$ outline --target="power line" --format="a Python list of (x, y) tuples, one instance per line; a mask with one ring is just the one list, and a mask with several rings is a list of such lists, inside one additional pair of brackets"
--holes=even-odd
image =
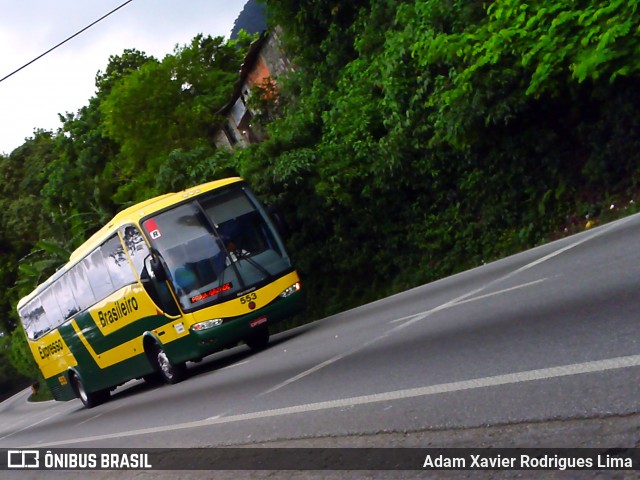
[(0, 83), (1, 82), (7, 79), (25, 68), (46, 55), (64, 44), (82, 33), (101, 21), (125, 6), (134, 0), (127, 0), (127, 1), (101, 17), (66, 39), (56, 45), (11, 73), (0, 79)]

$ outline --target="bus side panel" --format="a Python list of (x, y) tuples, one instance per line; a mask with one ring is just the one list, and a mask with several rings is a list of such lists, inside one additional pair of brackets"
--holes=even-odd
[(68, 400), (75, 397), (66, 373), (69, 368), (76, 366), (78, 362), (69, 346), (69, 337), (63, 335), (60, 330), (55, 330), (45, 335), (37, 340), (28, 340), (29, 347), (36, 362), (51, 392), (56, 400)]
[(67, 401), (76, 398), (75, 393), (72, 388), (69, 377), (67, 372), (61, 372), (60, 374), (47, 379), (46, 378), (46, 383), (55, 400), (60, 401)]
[(125, 332), (121, 332), (109, 341), (98, 334), (90, 315), (85, 313), (77, 318), (70, 324), (60, 328), (72, 339), (69, 346), (78, 363), (76, 369), (81, 376), (85, 386), (90, 392), (117, 386), (131, 379), (140, 377), (153, 371), (144, 351), (142, 335), (146, 331), (155, 329), (167, 322), (167, 318), (162, 315), (156, 315), (142, 318), (127, 327)]
[(116, 386), (133, 378), (138, 378), (151, 372), (152, 368), (144, 353), (142, 335), (148, 331), (153, 331), (166, 323), (170, 320), (159, 312), (144, 289), (138, 284), (132, 284), (121, 289), (98, 303), (82, 314), (77, 316), (71, 324), (74, 331), (74, 351), (77, 355), (79, 365), (78, 369), (88, 390), (93, 391)]

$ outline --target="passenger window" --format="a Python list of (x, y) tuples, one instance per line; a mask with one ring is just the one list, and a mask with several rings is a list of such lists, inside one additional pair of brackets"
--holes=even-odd
[(39, 327), (41, 328), (40, 334), (45, 333), (56, 327), (62, 323), (63, 314), (62, 313), (56, 299), (52, 288), (47, 288), (41, 295), (41, 299), (45, 314), (45, 319)]
[(45, 312), (39, 297), (33, 300), (21, 309), (20, 314), (26, 333), (30, 339), (35, 339), (41, 336), (47, 328), (47, 322)]
[(127, 252), (136, 271), (140, 277), (144, 269), (144, 260), (149, 254), (149, 250), (145, 241), (140, 231), (134, 225), (128, 225), (120, 229), (121, 235)]
[(87, 274), (92, 291), (94, 292), (95, 298), (98, 301), (104, 298), (113, 292), (113, 288), (110, 277), (105, 270), (104, 263), (100, 249), (96, 249), (91, 255), (84, 260), (87, 270)]
[(79, 312), (80, 308), (73, 293), (69, 273), (65, 273), (53, 287), (53, 290), (62, 315), (60, 320), (52, 326), (56, 327), (65, 320)]
[(87, 262), (86, 259), (72, 268), (68, 274), (69, 276), (69, 282), (80, 310), (85, 310), (94, 304), (97, 300), (94, 295), (89, 282), (87, 272)]
[(105, 243), (100, 249), (104, 263), (112, 282), (114, 291), (115, 291), (129, 284), (134, 283), (136, 279), (119, 238), (120, 237), (114, 236)]

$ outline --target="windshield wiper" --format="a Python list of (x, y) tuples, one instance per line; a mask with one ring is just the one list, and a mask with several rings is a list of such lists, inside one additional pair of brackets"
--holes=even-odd
[(243, 250), (239, 250), (233, 253), (238, 260), (245, 260), (254, 267), (262, 273), (265, 277), (267, 279), (271, 278), (272, 276), (266, 269), (252, 258), (250, 253)]

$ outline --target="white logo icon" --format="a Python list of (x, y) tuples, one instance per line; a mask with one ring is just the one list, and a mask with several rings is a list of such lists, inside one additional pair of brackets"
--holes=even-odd
[(8, 468), (39, 468), (39, 450), (8, 450)]

